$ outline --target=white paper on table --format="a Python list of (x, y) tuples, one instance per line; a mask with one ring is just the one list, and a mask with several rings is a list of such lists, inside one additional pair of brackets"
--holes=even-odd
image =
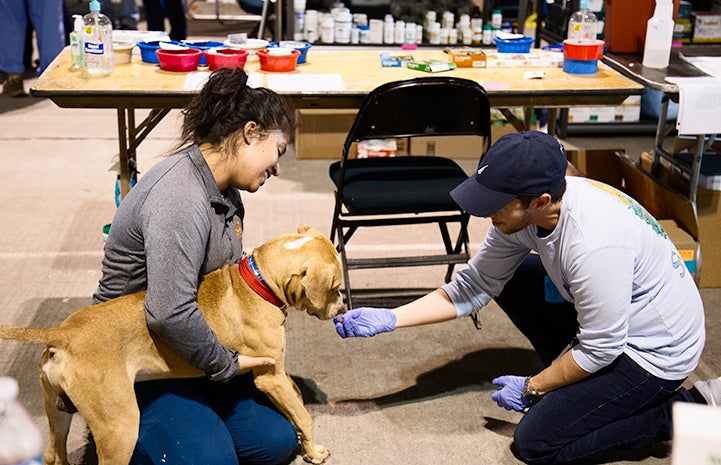
[[(194, 71), (196, 72), (191, 72), (187, 75), (183, 86), (183, 90), (200, 90), (205, 84), (211, 73), (208, 71)], [(248, 75), (247, 85), (252, 88), (263, 87), (263, 74), (255, 72), (253, 72)]]
[(206, 71), (196, 71), (194, 72), (190, 72), (186, 77), (185, 81), (183, 85), (183, 90), (198, 90), (202, 88), (210, 75), (210, 72)]
[(711, 56), (686, 56), (681, 53), (678, 55), (684, 60), (696, 67), (705, 73), (718, 78), (721, 78), (721, 57)]
[(672, 407), (673, 441), (671, 460), (671, 465), (706, 464), (718, 463), (721, 458), (721, 409), (712, 406), (685, 402), (675, 402)]
[(679, 104), (676, 128), (681, 135), (716, 134), (721, 133), (721, 88), (721, 80), (713, 77), (695, 77), (691, 78), (667, 77), (666, 80), (679, 85)]
[(269, 88), (275, 91), (317, 92), (330, 91), (339, 91), (346, 90), (341, 74), (269, 74), (267, 77)]

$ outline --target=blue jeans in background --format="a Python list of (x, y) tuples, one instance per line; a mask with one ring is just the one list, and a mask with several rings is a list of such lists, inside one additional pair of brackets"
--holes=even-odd
[[(693, 396), (685, 389), (679, 387), (684, 380), (666, 380), (658, 378), (647, 372), (625, 355), (621, 355), (610, 365), (578, 382), (549, 392), (536, 404), (529, 408), (517, 426), (514, 436), (515, 444), (521, 459), (528, 463), (560, 464), (579, 462), (610, 450), (647, 447), (672, 438), (671, 404), (677, 401), (694, 402)], [(550, 282), (538, 256), (530, 254), (516, 272), (496, 301), (535, 348), (545, 365), (549, 365), (574, 338), (578, 329), (574, 305), (561, 300)]]
[(296, 430), (286, 418), (278, 412), (266, 395), (255, 389), (251, 373), (237, 377), (226, 383), (213, 382), (206, 378), (161, 380), (136, 383), (135, 390), (141, 413), (139, 437), (131, 461), (133, 465), (155, 464), (160, 465), (235, 465), (240, 464), (277, 465), (289, 462), (294, 455), (298, 444)]

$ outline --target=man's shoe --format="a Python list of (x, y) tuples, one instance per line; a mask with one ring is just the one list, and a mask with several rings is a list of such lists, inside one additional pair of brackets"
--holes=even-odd
[(22, 76), (17, 74), (9, 74), (9, 75), (3, 86), (2, 94), (7, 95), (11, 97), (21, 97), (29, 95), (25, 91)]
[(721, 407), (721, 377), (718, 378), (694, 382), (694, 386), (703, 397), (708, 405)]

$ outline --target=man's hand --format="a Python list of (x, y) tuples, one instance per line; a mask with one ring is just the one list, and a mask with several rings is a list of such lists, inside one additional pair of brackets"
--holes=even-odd
[(380, 333), (394, 331), (396, 324), (396, 315), (388, 309), (382, 308), (363, 307), (351, 310), (338, 317), (333, 318), (337, 332), (341, 338), (357, 337), (371, 337)]
[(276, 360), (271, 357), (254, 357), (242, 355), (238, 355), (238, 360), (240, 368), (239, 374), (244, 374), (248, 372), (253, 368), (263, 366), (273, 366), (276, 364)]
[(527, 377), (506, 375), (492, 380), (492, 384), (503, 387), (495, 392), (490, 396), (499, 406), (508, 410), (521, 411), (531, 406), (531, 402), (523, 397), (524, 384)]

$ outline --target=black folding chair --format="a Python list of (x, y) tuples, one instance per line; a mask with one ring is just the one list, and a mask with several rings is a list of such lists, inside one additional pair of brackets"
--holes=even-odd
[[(479, 158), (490, 146), (490, 108), (487, 95), (482, 86), (473, 81), (451, 77), (426, 77), (388, 83), (373, 90), (363, 101), (353, 125), (344, 143), (341, 160), (330, 165), (329, 174), (336, 187), (335, 205), (330, 240), (338, 239), (337, 246), (342, 258), (345, 283), (346, 304), (352, 308), (352, 300), (349, 270), (358, 269), (436, 265), (447, 265), (446, 282), (450, 280), (456, 264), (466, 263), (470, 259), (467, 230), (469, 215), (458, 207), (449, 195), (450, 191), (468, 177), (463, 169), (451, 159), (440, 156), (405, 156), (356, 159), (349, 152), (352, 143), (372, 139), (474, 135), (482, 138), (481, 150), (475, 155)], [(345, 246), (359, 227), (438, 223), (445, 250), (443, 254), (371, 258), (349, 258)], [(456, 240), (452, 242), (448, 224), (458, 224), (459, 230)]]

